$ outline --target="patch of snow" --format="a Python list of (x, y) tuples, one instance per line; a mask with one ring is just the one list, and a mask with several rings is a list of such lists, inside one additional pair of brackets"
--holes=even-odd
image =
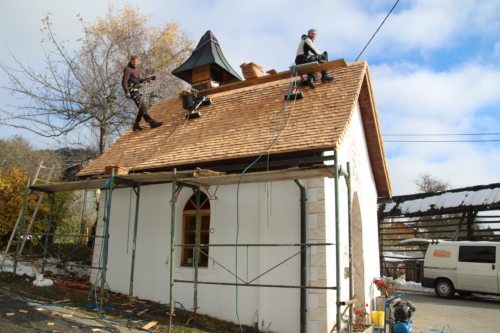
[(409, 239), (405, 239), (398, 242), (398, 244), (417, 245), (423, 245), (432, 243), (435, 240), (430, 239), (420, 238), (407, 238)]
[[(402, 214), (419, 212), (431, 209), (438, 209), (456, 207), (460, 207), (484, 205), (494, 204), (500, 202), (500, 188), (496, 188), (492, 189), (485, 189), (473, 191), (447, 192), (419, 199), (409, 200), (399, 203), (399, 209)], [(386, 204), (384, 208), (384, 212), (390, 212), (396, 205), (396, 203)]]
[(396, 205), (397, 204), (393, 202), (391, 203), (386, 204), (384, 208), (384, 212), (388, 212), (392, 210)]
[(53, 280), (46, 278), (45, 279), (43, 274), (38, 274), (37, 273), (36, 278), (33, 282), (33, 285), (39, 287), (49, 287), (53, 285)]
[[(17, 275), (21, 276), (26, 275), (30, 277), (35, 277), (38, 272), (36, 268), (27, 265), (27, 264), (20, 262), (17, 263), (16, 275)], [(13, 260), (12, 260), (7, 257), (3, 266), (1, 269), (4, 272), (8, 272), (12, 273), (14, 270), (14, 264)], [(3, 261), (3, 256), (0, 256), (0, 263), (2, 259)]]
[[(90, 268), (86, 266), (81, 268), (78, 263), (72, 262), (68, 262), (63, 268), (59, 268), (60, 264), (56, 259), (52, 258), (47, 258), (46, 260), (45, 271), (51, 273), (55, 275), (66, 275), (70, 272), (72, 276), (79, 277), (86, 277), (90, 276)], [(42, 264), (42, 259), (39, 260), (32, 263), (18, 261), (17, 265), (16, 274), (21, 276), (26, 275), (30, 277), (36, 277), (39, 272), (40, 274), (40, 268)], [(0, 271), (13, 273), (13, 261), (8, 256)], [(0, 263), (2, 259), (2, 255), (0, 255)]]
[(398, 279), (393, 280), (399, 290), (414, 291), (416, 291), (428, 293), (434, 293), (434, 289), (422, 287), (421, 283), (419, 283), (411, 281), (406, 281), (406, 280), (402, 278), (398, 278)]
[[(395, 284), (397, 289), (404, 291), (414, 291), (427, 293), (431, 294), (435, 293), (434, 289), (422, 287), (421, 283), (417, 283), (412, 281), (406, 281), (404, 278), (392, 279), (388, 277), (383, 277), (382, 280), (386, 280), (390, 281)], [(496, 301), (500, 301), (500, 296), (496, 295), (480, 294), (472, 293), (473, 296), (479, 298), (487, 300)]]
[(81, 268), (79, 263), (73, 262), (67, 262), (62, 264), (53, 258), (47, 258), (46, 263), (45, 270), (55, 275), (65, 275), (69, 273), (76, 277), (86, 277), (90, 276), (90, 268), (87, 266)]
[(396, 253), (389, 251), (383, 251), (383, 255), (385, 260), (388, 261), (396, 261), (411, 260), (415, 260), (422, 259), (424, 255), (424, 251), (416, 251), (400, 252)]
[(67, 262), (67, 266), (65, 267), (66, 271), (68, 271), (74, 274), (75, 276), (80, 277), (86, 277), (90, 276), (91, 272), (90, 267), (86, 266), (87, 267), (81, 267), (79, 263), (75, 262)]

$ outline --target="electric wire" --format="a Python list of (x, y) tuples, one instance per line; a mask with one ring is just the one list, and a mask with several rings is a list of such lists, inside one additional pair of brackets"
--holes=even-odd
[(414, 136), (418, 137), (435, 136), (487, 136), (500, 135), (500, 132), (487, 132), (483, 133), (399, 133), (401, 134), (395, 133), (383, 134), (383, 136)]
[(490, 140), (487, 139), (483, 140), (384, 140), (384, 142), (393, 143), (469, 143), (488, 142), (500, 142), (500, 139), (492, 139)]
[(356, 58), (355, 61), (359, 60), (360, 57), (369, 45), (378, 32), (385, 22), (395, 8), (399, 2), (401, 0), (397, 0), (384, 19), (371, 37), (359, 54)]

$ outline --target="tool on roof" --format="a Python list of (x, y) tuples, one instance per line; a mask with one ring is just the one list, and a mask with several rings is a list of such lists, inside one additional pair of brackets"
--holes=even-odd
[[(317, 61), (312, 61), (314, 62), (309, 62), (301, 64), (295, 65), (290, 66), (290, 70), (295, 70), (298, 74), (299, 72), (301, 80), (300, 85), (303, 86), (310, 86), (312, 89), (314, 86), (314, 81), (311, 86), (311, 78), (310, 73), (304, 71), (303, 73), (302, 69), (305, 67), (311, 67), (311, 65), (317, 65), (320, 63)], [(299, 99), (301, 98), (296, 98)]]
[(183, 108), (186, 112), (185, 119), (192, 119), (201, 117), (201, 112), (195, 111), (202, 105), (211, 105), (212, 103), (211, 99), (205, 96), (195, 89), (191, 89), (191, 91), (183, 91), (181, 94)]

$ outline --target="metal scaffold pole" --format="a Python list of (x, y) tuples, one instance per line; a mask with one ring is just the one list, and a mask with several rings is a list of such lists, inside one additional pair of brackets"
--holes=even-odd
[[(354, 294), (353, 289), (354, 289), (353, 278), (353, 252), (352, 235), (353, 237), (352, 214), (351, 181), (350, 164), (351, 163), (347, 162), (347, 171), (344, 176), (346, 182), (347, 190), (348, 228), (348, 236), (349, 258), (349, 300), (352, 300), (354, 298)], [(348, 332), (351, 333), (353, 326), (353, 308), (351, 305), (349, 308), (349, 321)]]
[(48, 195), (50, 204), (48, 217), (47, 220), (47, 226), (46, 233), (44, 239), (44, 252), (41, 270), (41, 274), (44, 274), (45, 272), (46, 258), (48, 253), (49, 239), (53, 222), (53, 215), (55, 208), (55, 193), (49, 193)]
[(110, 218), (111, 208), (112, 196), (114, 181), (114, 174), (107, 181), (107, 188), (105, 208), (105, 213), (103, 218), (104, 222), (104, 228), (102, 242), (102, 256), (101, 279), (101, 294), (100, 305), (101, 311), (103, 307), (105, 294), (106, 276), (108, 256), (109, 230)]
[(172, 184), (171, 207), (171, 212), (170, 241), (171, 245), (170, 252), (169, 264), (170, 272), (169, 270), (170, 277), (169, 302), (169, 328), (168, 332), (171, 332), (175, 306), (174, 301), (173, 293), (174, 281), (174, 276), (173, 272), (174, 266), (173, 262), (174, 260), (175, 240), (174, 242), (175, 234), (175, 217), (176, 195), (176, 186), (177, 188), (176, 179), (176, 170), (174, 167), (172, 177)]
[(340, 333), (341, 329), (341, 314), (340, 310), (341, 304), (341, 287), (340, 278), (341, 280), (340, 271), (340, 223), (339, 200), (339, 171), (338, 150), (334, 149), (334, 163), (335, 191), (335, 240), (336, 274), (336, 324), (337, 332)]
[[(3, 256), (2, 263), (1, 267), (3, 268), (4, 262), (5, 262), (10, 245), (18, 230), (22, 230), (24, 225), (25, 218), (25, 214), (27, 210), (29, 196), (32, 192), (29, 186), (29, 179), (28, 181), (28, 185), (23, 198), (23, 202), (22, 207), (15, 226), (13, 230), (8, 244)], [(13, 269), (13, 273), (15, 276), (17, 269), (18, 257), (20, 246), (19, 240), (17, 240), (16, 245), (16, 252), (14, 260)]]
[(194, 272), (194, 285), (193, 306), (194, 314), (196, 315), (198, 307), (198, 277), (199, 255), (199, 242), (200, 244), (199, 236), (199, 232), (201, 223), (200, 208), (200, 188), (195, 189), (196, 201), (196, 211), (195, 234), (195, 246), (193, 250)]
[(134, 273), (135, 269), (136, 244), (137, 240), (137, 236), (138, 220), (139, 214), (140, 192), (140, 183), (139, 185), (132, 187), (136, 195), (135, 216), (134, 220), (133, 241), (132, 251), (131, 264), (131, 271), (130, 280), (129, 295), (132, 296), (133, 294)]

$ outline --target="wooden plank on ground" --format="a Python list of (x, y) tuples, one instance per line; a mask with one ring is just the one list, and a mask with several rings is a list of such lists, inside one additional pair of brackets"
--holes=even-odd
[(52, 304), (58, 304), (62, 303), (69, 302), (72, 300), (70, 299), (64, 299), (60, 300), (52, 301)]
[(149, 309), (145, 309), (141, 311), (136, 314), (137, 316), (141, 316), (144, 315), (145, 312), (149, 311)]
[(142, 327), (143, 330), (148, 330), (154, 326), (158, 324), (158, 322), (156, 321), (152, 321)]

